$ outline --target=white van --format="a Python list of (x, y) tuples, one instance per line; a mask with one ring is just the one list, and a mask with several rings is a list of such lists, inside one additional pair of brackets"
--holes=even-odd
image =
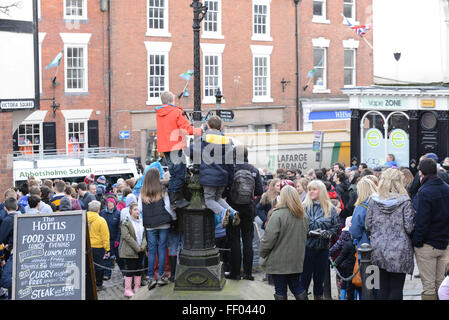
[(139, 178), (139, 177), (134, 159), (123, 157), (95, 157), (89, 158), (82, 159), (72, 158), (56, 158), (32, 160), (18, 159), (13, 161), (13, 167), (14, 185), (18, 186), (27, 180), (29, 176), (33, 176), (42, 180), (47, 179), (61, 179), (72, 182), (82, 182), (87, 175), (94, 174), (96, 178), (102, 175), (105, 176), (108, 182), (114, 182), (119, 178)]

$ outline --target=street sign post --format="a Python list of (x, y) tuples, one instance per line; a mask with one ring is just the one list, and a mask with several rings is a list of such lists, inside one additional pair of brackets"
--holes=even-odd
[(322, 149), (323, 139), (324, 133), (321, 131), (315, 131), (314, 134), (314, 138), (312, 147), (312, 151), (317, 152), (316, 159), (317, 162), (319, 162), (319, 167), (321, 170), (322, 160)]
[[(130, 139), (130, 130), (122, 130), (124, 131), (120, 131), (120, 139), (123, 140), (124, 146), (125, 151), (124, 149), (125, 154), (126, 152), (126, 140)], [(128, 161), (126, 159), (126, 155), (124, 158), (124, 162)]]
[(226, 122), (230, 122), (234, 120), (234, 114), (233, 110), (229, 110), (217, 109), (217, 116), (219, 116), (222, 120)]

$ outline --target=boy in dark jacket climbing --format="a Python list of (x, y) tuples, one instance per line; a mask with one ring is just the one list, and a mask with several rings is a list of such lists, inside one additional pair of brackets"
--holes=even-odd
[[(223, 227), (226, 227), (230, 219), (233, 225), (238, 225), (240, 222), (239, 213), (235, 210), (223, 199), (222, 195), (226, 188), (232, 185), (234, 173), (233, 148), (229, 138), (224, 136), (222, 132), (222, 122), (219, 117), (215, 116), (207, 120), (207, 128), (205, 133), (201, 138), (201, 143), (200, 176), (199, 180), (200, 184), (203, 188), (204, 192), (205, 205), (217, 215), (221, 218)], [(193, 144), (190, 147), (190, 157), (195, 161), (193, 153)]]

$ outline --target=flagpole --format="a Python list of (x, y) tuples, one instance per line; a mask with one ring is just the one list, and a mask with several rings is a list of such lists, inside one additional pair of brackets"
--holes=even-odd
[(364, 37), (362, 37), (363, 39), (372, 50), (374, 49), (371, 43)]

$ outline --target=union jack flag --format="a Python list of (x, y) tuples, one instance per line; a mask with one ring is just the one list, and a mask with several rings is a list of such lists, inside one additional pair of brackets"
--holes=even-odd
[(350, 21), (345, 17), (345, 19), (349, 27), (355, 31), (359, 36), (363, 38), (366, 34), (371, 28), (371, 25), (366, 25), (356, 26), (352, 25)]

